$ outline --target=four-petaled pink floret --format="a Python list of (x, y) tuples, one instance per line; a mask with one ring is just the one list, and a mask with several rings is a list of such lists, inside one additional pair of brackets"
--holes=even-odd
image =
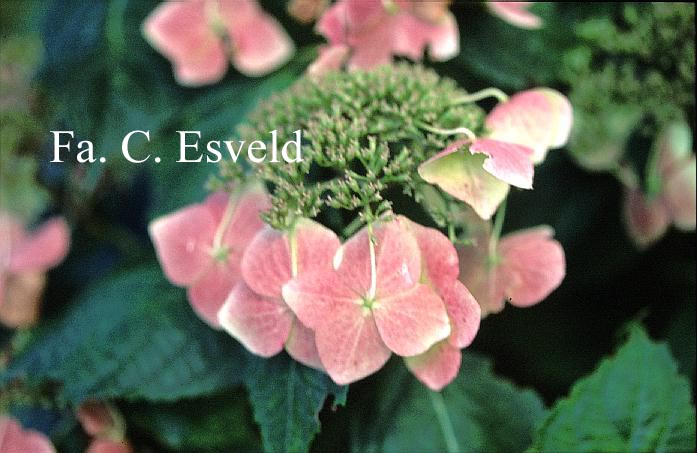
[(227, 71), (229, 60), (242, 73), (249, 76), (259, 76), (271, 72), (287, 61), (294, 51), (294, 45), (279, 23), (261, 9), (256, 0), (179, 0), (164, 2), (151, 13), (143, 24), (143, 34), (150, 44), (172, 62), (176, 79), (181, 85), (196, 86), (211, 84), (221, 80)]
[(217, 313), (232, 289), (241, 278), (240, 265), (244, 251), (256, 234), (264, 225), (259, 213), (269, 207), (268, 197), (262, 188), (252, 187), (234, 195), (218, 192), (211, 195), (202, 203), (192, 205), (155, 220), (150, 224), (149, 229), (159, 260), (166, 276), (173, 284), (187, 288), (189, 301), (197, 314), (211, 326), (219, 328)]
[(517, 307), (527, 307), (539, 303), (561, 284), (566, 272), (565, 254), (561, 244), (553, 238), (553, 230), (544, 225), (504, 235), (492, 249), (488, 233), (478, 234), (474, 245), (458, 247), (461, 273), (460, 279), (472, 293), (481, 307), (482, 316), (501, 311), (506, 301)]
[(425, 353), (431, 346), (451, 335), (450, 321), (444, 303), (432, 286), (421, 282), (421, 254), (417, 240), (404, 220), (399, 219), (364, 228), (345, 243), (336, 254), (333, 268), (300, 274), (283, 287), (283, 297), (301, 321), (315, 332), (316, 345), (322, 365), (332, 379), (339, 384), (346, 384), (363, 378), (381, 369), (393, 352), (401, 356), (412, 356)]

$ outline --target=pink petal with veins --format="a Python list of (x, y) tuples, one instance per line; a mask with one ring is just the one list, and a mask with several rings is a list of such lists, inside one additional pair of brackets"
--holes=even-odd
[(383, 22), (389, 14), (386, 10), (385, 5), (382, 0), (344, 0), (345, 5), (346, 20), (349, 26), (361, 29), (365, 27), (376, 25)]
[(218, 312), (236, 283), (241, 280), (241, 274), (238, 261), (230, 261), (226, 263), (211, 260), (209, 265), (193, 285), (189, 287), (187, 293), (190, 304), (198, 316), (212, 327), (219, 328), (218, 317)]
[[(231, 218), (230, 223), (223, 237), (223, 243), (231, 248), (237, 262), (242, 259), (242, 253), (258, 232), (265, 224), (261, 217), (261, 213), (269, 208), (271, 204), (267, 194), (260, 187), (251, 187), (244, 190), (237, 201), (234, 208), (234, 212)], [(219, 200), (210, 200), (215, 194), (206, 201), (207, 204), (212, 203), (219, 205)]]
[(304, 326), (301, 322), (296, 319), (292, 325), (291, 330), (285, 345), (285, 349), (292, 358), (305, 365), (316, 369), (323, 370), (323, 368), (316, 345), (314, 331)]
[(532, 184), (534, 172), (534, 168), (530, 160), (531, 150), (524, 146), (514, 144), (491, 139), (477, 139), (470, 145), (470, 153), (474, 154), (479, 153), (485, 154), (489, 157), (484, 161), (483, 168), (488, 172), (499, 179), (511, 185), (525, 189), (532, 189)]
[(66, 220), (61, 217), (55, 217), (45, 222), (35, 231), (30, 233), (21, 241), (13, 245), (9, 258), (8, 271), (15, 273), (44, 271), (56, 266), (64, 259), (68, 252), (70, 240), (70, 232)]
[(340, 71), (348, 59), (350, 52), (350, 48), (342, 44), (322, 47), (319, 51), (319, 57), (308, 67), (307, 72), (310, 76), (317, 77), (321, 76), (330, 72)]
[(461, 362), (461, 353), (459, 349), (450, 345), (447, 341), (442, 341), (433, 346), (426, 352), (422, 354), (404, 359), (408, 368), (417, 378), (422, 383), (434, 391), (440, 391), (457, 376)]
[(439, 292), (445, 304), (451, 327), (451, 333), (447, 341), (453, 346), (459, 348), (464, 348), (469, 346), (474, 339), (479, 329), (481, 317), (481, 310), (479, 305), (466, 286), (456, 279), (448, 285), (439, 287)]
[(317, 23), (316, 30), (317, 32), (325, 37), (331, 46), (337, 45), (346, 44), (347, 40), (346, 6), (347, 4), (339, 2), (332, 5), (322, 16)]
[(423, 263), (422, 268), (422, 272), (427, 277), (428, 281), (433, 283), (438, 291), (442, 287), (449, 285), (451, 281), (457, 280), (459, 272), (459, 265), (457, 253), (455, 248), (448, 238), (436, 229), (422, 226), (401, 216), (400, 220), (407, 221), (417, 241), (420, 250)]
[(386, 346), (395, 353), (402, 356), (411, 356), (423, 353), (437, 342), (446, 338), (450, 335), (450, 324), (444, 303), (430, 286), (418, 284), (410, 290), (379, 296), (372, 307), (372, 312), (380, 335)]
[[(257, 234), (247, 249), (242, 260), (242, 275), (249, 286), (256, 292), (263, 296), (281, 298), (281, 287), (292, 279), (289, 235), (267, 227)], [(340, 244), (338, 237), (332, 231), (318, 223), (308, 220), (301, 220), (296, 226), (293, 236), (297, 257), (297, 273), (313, 272), (319, 270), (330, 270), (332, 266), (332, 260)]]
[(223, 22), (227, 27), (233, 48), (232, 60), (235, 67), (242, 73), (249, 76), (259, 76), (264, 75), (278, 68), (290, 59), (295, 49), (293, 42), (278, 22), (271, 16), (265, 13), (253, 1), (255, 8), (252, 14), (240, 14), (239, 7), (246, 2), (232, 1), (220, 1), (220, 12)]
[(362, 69), (366, 70), (391, 63), (393, 52), (393, 45), (394, 33), (391, 27), (385, 26), (374, 26), (349, 35), (347, 41), (353, 51), (349, 61), (348, 68), (351, 70)]
[(219, 220), (215, 219), (207, 207), (202, 204), (195, 204), (154, 220), (149, 227), (150, 235), (155, 247), (159, 261), (167, 278), (177, 286), (187, 286), (193, 284), (208, 267), (212, 259), (210, 255), (213, 239)]
[(567, 98), (557, 91), (547, 88), (537, 88), (515, 94), (508, 100), (497, 105), (488, 115), (486, 121), (487, 128), (491, 130), (490, 138), (529, 147), (533, 150), (532, 159), (534, 163), (542, 163), (549, 148), (558, 148), (566, 144), (569, 136), (573, 120), (572, 108)]
[(560, 285), (565, 275), (566, 268), (564, 251), (560, 243), (552, 239), (553, 231), (550, 227), (537, 227), (516, 232), (503, 237), (499, 244), (499, 253), (501, 260), (499, 266), (498, 277), (501, 285), (505, 286), (505, 292), (511, 304), (520, 307), (525, 307), (533, 305), (541, 301)]
[(486, 157), (478, 154), (472, 155), (462, 148), (467, 145), (468, 140), (461, 140), (455, 142), (419, 166), (419, 175), (426, 181), (432, 184), (437, 184), (440, 188), (454, 197), (469, 204), (482, 219), (489, 219), (509, 192), (509, 184), (499, 179), (483, 168)]
[(218, 319), (221, 326), (231, 335), (237, 339), (252, 353), (265, 357), (269, 357), (277, 354), (282, 350), (290, 332), (293, 319), (292, 313), (282, 302), (260, 296), (252, 291), (244, 282), (239, 282), (234, 288), (218, 313)]
[(542, 19), (538, 16), (528, 11), (528, 9), (536, 2), (510, 2), (506, 1), (500, 2), (490, 2), (487, 3), (493, 13), (505, 21), (516, 26), (527, 29), (536, 29), (542, 27)]
[(180, 84), (188, 86), (199, 86), (214, 83), (222, 79), (228, 67), (228, 61), (222, 39), (214, 31), (207, 16), (207, 2), (203, 0), (184, 0), (163, 2), (148, 16), (143, 25), (143, 33), (147, 41), (156, 49), (172, 62), (177, 80)]
[(327, 317), (331, 315), (337, 305), (361, 304), (361, 294), (353, 290), (344, 280), (344, 276), (332, 270), (324, 271), (308, 272), (300, 275), (286, 284), (282, 289), (283, 299), (293, 311), (300, 321), (309, 328), (315, 329), (326, 321)]
[(372, 315), (360, 305), (360, 299), (354, 303), (347, 303), (337, 304), (334, 309), (326, 314), (325, 322), (319, 324), (315, 332), (316, 345), (321, 361), (330, 377), (338, 384), (342, 385), (357, 381), (379, 370), (387, 361), (391, 354), (389, 350), (382, 340)]
[(48, 438), (43, 434), (33, 430), (26, 429), (25, 431), (17, 421), (4, 415), (0, 415), (0, 452), (5, 453), (55, 453), (56, 451)]

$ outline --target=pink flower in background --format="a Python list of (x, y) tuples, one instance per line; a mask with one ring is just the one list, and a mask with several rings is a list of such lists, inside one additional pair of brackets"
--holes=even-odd
[(639, 186), (635, 176), (627, 183), (624, 207), (624, 217), (630, 236), (639, 247), (643, 248), (649, 246), (663, 236), (672, 223), (681, 231), (694, 231), (697, 212), (697, 169), (695, 156), (692, 152), (692, 143), (691, 130), (685, 122), (670, 124), (658, 137), (655, 146), (656, 158), (651, 168), (658, 185), (657, 193), (652, 196), (646, 195)]
[(417, 241), (422, 256), (422, 281), (433, 287), (444, 302), (450, 322), (451, 332), (447, 338), (435, 344), (427, 351), (418, 355), (404, 358), (406, 365), (419, 380), (434, 391), (439, 391), (456, 377), (461, 363), (460, 349), (470, 345), (478, 331), (481, 315), (479, 305), (465, 286), (458, 280), (459, 270), (459, 262), (456, 249), (446, 236), (434, 229), (422, 226), (403, 218), (409, 225)]
[(233, 197), (226, 193), (220, 192), (212, 194), (202, 203), (189, 206), (150, 222), (149, 230), (160, 263), (166, 276), (173, 284), (187, 288), (189, 300), (195, 312), (205, 321), (213, 327), (219, 328), (217, 314), (232, 289), (241, 278), (240, 265), (245, 248), (264, 224), (259, 213), (269, 207), (268, 197), (261, 187), (252, 187)]
[(561, 244), (553, 238), (553, 230), (549, 227), (541, 226), (511, 233), (501, 238), (491, 257), (488, 231), (475, 237), (476, 245), (459, 247), (458, 251), (461, 271), (460, 279), (471, 292), (481, 307), (482, 316), (503, 310), (505, 300), (517, 307), (526, 307), (539, 303), (561, 284), (566, 272), (565, 255)]
[(542, 19), (538, 16), (530, 12), (529, 9), (535, 2), (517, 2), (513, 1), (491, 2), (486, 2), (489, 8), (494, 14), (510, 24), (527, 29), (536, 29), (542, 27)]
[(66, 221), (61, 217), (55, 217), (45, 222), (34, 231), (28, 233), (19, 220), (8, 213), (0, 212), (0, 321), (10, 327), (28, 327), (37, 321), (42, 292), (45, 285), (45, 273), (64, 259), (68, 252), (70, 240), (70, 232)]
[[(343, 46), (351, 50), (348, 60), (349, 69), (370, 69), (380, 65), (390, 63), (393, 56), (405, 56), (416, 61), (421, 61), (427, 48), (430, 57), (435, 60), (442, 61), (452, 58), (459, 52), (459, 34), (455, 17), (447, 10), (448, 2), (441, 1), (428, 3), (408, 0), (384, 1), (380, 0), (340, 0), (327, 10), (317, 24), (317, 31), (329, 41), (329, 50), (336, 46)], [(345, 60), (336, 60), (337, 52), (327, 51), (321, 53), (313, 72), (317, 73), (319, 67), (324, 70), (339, 69)], [(323, 59), (331, 59), (330, 64)]]
[(308, 273), (330, 271), (332, 267), (332, 260), (341, 243), (338, 238), (330, 229), (310, 220), (300, 220), (292, 233), (283, 233), (267, 227), (259, 232), (247, 249), (242, 260), (242, 280), (235, 287), (218, 314), (220, 324), (254, 354), (269, 357), (279, 353), (284, 347), (291, 356), (300, 362), (315, 368), (322, 368), (315, 345), (314, 333), (300, 322), (282, 298), (282, 287), (294, 277)]
[(56, 451), (49, 439), (43, 434), (33, 430), (24, 430), (20, 424), (15, 420), (4, 415), (0, 415), (0, 452), (5, 453), (55, 453)]
[(294, 45), (281, 26), (274, 18), (263, 11), (255, 0), (183, 0), (164, 2), (151, 13), (143, 24), (143, 33), (148, 42), (172, 62), (177, 81), (182, 85), (197, 86), (214, 83), (222, 79), (227, 71), (229, 60), (242, 73), (249, 76), (259, 76), (271, 72), (287, 61), (294, 51)]
[(322, 365), (333, 380), (339, 384), (346, 384), (366, 377), (381, 368), (393, 352), (402, 356), (411, 356), (423, 353), (437, 342), (448, 337), (451, 333), (450, 322), (444, 303), (431, 286), (420, 283), (421, 271), (421, 256), (417, 241), (403, 221), (395, 221), (375, 226), (373, 245), (367, 227), (356, 234), (340, 248), (335, 257), (333, 269), (302, 273), (283, 287), (283, 298), (303, 323), (315, 331), (316, 345)]
[(424, 180), (439, 187), (456, 198), (469, 204), (482, 219), (489, 219), (508, 194), (510, 185), (531, 190), (535, 164), (542, 161), (548, 149), (563, 146), (568, 138), (572, 122), (572, 110), (567, 98), (555, 91), (547, 88), (540, 88), (522, 92), (499, 104), (490, 112), (486, 119), (487, 137), (458, 140), (419, 166), (419, 174)]
[(289, 15), (298, 21), (304, 24), (310, 24), (322, 15), (329, 5), (329, 0), (290, 0), (288, 3), (287, 10)]

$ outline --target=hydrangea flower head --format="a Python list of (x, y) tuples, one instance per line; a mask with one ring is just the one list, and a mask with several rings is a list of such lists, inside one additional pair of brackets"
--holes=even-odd
[(217, 313), (225, 301), (230, 291), (241, 278), (240, 265), (244, 251), (251, 240), (264, 225), (259, 213), (269, 207), (267, 195), (260, 187), (251, 187), (234, 196), (221, 192), (213, 193), (202, 203), (192, 205), (157, 219), (150, 223), (149, 231), (165, 275), (173, 284), (187, 288), (189, 300), (195, 312), (212, 327), (219, 327)]
[(148, 17), (143, 25), (143, 33), (149, 43), (173, 63), (176, 80), (182, 85), (197, 86), (214, 83), (222, 79), (226, 72), (230, 59), (235, 67), (242, 73), (249, 76), (260, 76), (272, 71), (288, 60), (294, 51), (293, 43), (278, 22), (262, 10), (255, 0), (188, 0), (170, 1), (160, 4)]
[(315, 222), (305, 219), (299, 221), (289, 234), (266, 227), (258, 233), (245, 252), (241, 267), (243, 279), (234, 288), (218, 314), (220, 324), (254, 354), (269, 357), (279, 353), (284, 347), (291, 356), (300, 362), (315, 368), (322, 368), (315, 346), (314, 333), (298, 320), (282, 298), (282, 287), (295, 277), (309, 273), (331, 270), (333, 257), (340, 245), (338, 237), (330, 230)]
[(361, 229), (338, 250), (331, 269), (301, 274), (283, 287), (283, 297), (304, 324), (315, 331), (315, 339), (320, 359), (326, 371), (337, 384), (353, 382), (369, 375), (381, 368), (393, 352), (402, 356), (411, 356), (424, 353), (435, 343), (448, 337), (451, 333), (450, 322), (444, 303), (432, 287), (421, 282), (421, 255), (417, 241), (403, 221), (396, 220)]

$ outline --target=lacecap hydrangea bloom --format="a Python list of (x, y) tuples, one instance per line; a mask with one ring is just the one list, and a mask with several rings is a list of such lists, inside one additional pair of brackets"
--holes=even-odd
[[(279, 139), (303, 129), (303, 162), (252, 165), (252, 173), (244, 175), (224, 162), (217, 186), (238, 188), (228, 206), (237, 226), (227, 228), (219, 203), (230, 196), (220, 191), (206, 201), (157, 220), (149, 227), (166, 275), (176, 284), (189, 287), (193, 306), (211, 325), (224, 329), (253, 354), (269, 358), (284, 351), (301, 363), (324, 371), (338, 384), (352, 383), (379, 371), (393, 354), (401, 357), (410, 371), (429, 388), (439, 391), (457, 376), (462, 358), (461, 350), (473, 343), (483, 314), (499, 310), (506, 298), (523, 307), (540, 301), (560, 283), (565, 271), (563, 251), (546, 228), (509, 234), (499, 240), (499, 233), (487, 233), (487, 259), (473, 262), (459, 248), (476, 241), (474, 226), (490, 224), (474, 207), (488, 206), (490, 217), (502, 199), (473, 184), (465, 204), (449, 186), (423, 178), (423, 166), (442, 158), (442, 150), (456, 142), (486, 154), (475, 171), (493, 172), (531, 187), (534, 164), (542, 159), (548, 148), (560, 146), (570, 129), (570, 107), (561, 94), (548, 89), (538, 89), (506, 99), (487, 116), (475, 102), (498, 91), (467, 93), (425, 69), (404, 64), (368, 71), (338, 72), (303, 78), (287, 91), (266, 100), (238, 131), (241, 140), (260, 136), (276, 126)], [(394, 193), (404, 193), (403, 206), (421, 206), (432, 218), (422, 226), (394, 208)], [(190, 288), (201, 285), (214, 289), (215, 297), (202, 311)], [(498, 284), (496, 292), (482, 291), (471, 275)], [(220, 272), (209, 274), (212, 265), (223, 266)], [(466, 172), (459, 183), (466, 185), (471, 174)]]

